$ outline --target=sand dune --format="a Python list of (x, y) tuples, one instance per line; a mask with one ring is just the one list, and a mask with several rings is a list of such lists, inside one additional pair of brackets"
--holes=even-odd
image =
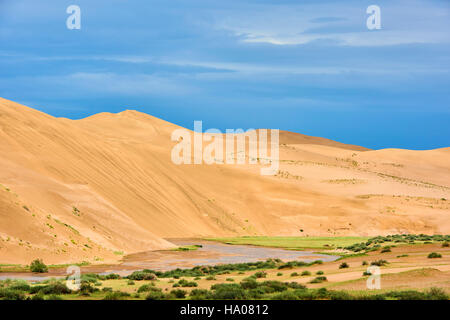
[(33, 257), (41, 257), (50, 263), (93, 261), (116, 261), (125, 253), (175, 247), (163, 238), (239, 235), (372, 235), (404, 232), (419, 233), (449, 233), (450, 195), (450, 149), (415, 151), (394, 149), (374, 150), (343, 144), (326, 139), (285, 132), (280, 133), (280, 170), (276, 176), (260, 176), (259, 165), (176, 165), (170, 159), (171, 148), (177, 143), (171, 140), (171, 134), (178, 126), (140, 112), (128, 110), (117, 114), (103, 113), (79, 120), (56, 118), (0, 97), (0, 263), (28, 263)]

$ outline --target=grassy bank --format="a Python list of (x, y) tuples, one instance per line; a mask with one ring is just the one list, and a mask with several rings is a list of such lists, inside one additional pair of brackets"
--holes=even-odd
[(282, 248), (286, 249), (297, 250), (311, 249), (320, 250), (343, 249), (357, 253), (368, 252), (379, 249), (383, 246), (387, 248), (392, 246), (403, 245), (446, 243), (450, 242), (450, 235), (426, 235), (422, 234), (418, 235), (404, 235), (394, 235), (371, 237), (265, 237), (267, 236), (255, 237), (248, 236), (241, 237), (219, 238), (210, 238), (206, 240), (216, 241), (228, 244), (237, 245), (251, 245)]
[(370, 237), (268, 237), (264, 236), (258, 237), (250, 237), (244, 236), (246, 237), (216, 238), (210, 238), (206, 240), (216, 241), (228, 244), (239, 245), (252, 245), (261, 246), (282, 248), (294, 250), (311, 249), (323, 249), (323, 250), (341, 247), (347, 247), (359, 243), (367, 241)]

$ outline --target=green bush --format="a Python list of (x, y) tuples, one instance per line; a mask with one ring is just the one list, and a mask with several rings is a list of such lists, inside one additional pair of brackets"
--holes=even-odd
[(140, 281), (145, 280), (154, 280), (156, 279), (156, 275), (155, 274), (151, 272), (147, 272), (144, 270), (142, 271), (136, 271), (127, 277), (130, 280)]
[(429, 258), (442, 258), (442, 255), (438, 253), (434, 252), (433, 252), (429, 254), (428, 257)]
[(39, 273), (43, 273), (48, 272), (48, 267), (43, 263), (42, 259), (36, 259), (30, 264), (30, 268), (31, 272)]
[(137, 292), (139, 293), (153, 291), (161, 291), (161, 289), (157, 288), (154, 286), (149, 284), (145, 284), (145, 285), (140, 286)]
[(348, 263), (344, 262), (339, 265), (339, 269), (348, 268), (349, 268), (349, 267)]
[(254, 289), (258, 287), (258, 284), (254, 278), (249, 278), (251, 277), (243, 279), (240, 283), (240, 286), (244, 289)]
[(301, 274), (301, 276), (310, 276), (311, 274), (311, 272), (309, 271), (303, 271)]
[(270, 290), (265, 289), (267, 290), (265, 291), (275, 292), (279, 292), (286, 291), (288, 288), (288, 284), (279, 281), (272, 280), (268, 281), (265, 281), (258, 284), (260, 288), (268, 288), (272, 289)]
[(166, 299), (166, 298), (165, 294), (160, 291), (152, 291), (146, 296), (146, 300), (162, 300)]
[(194, 289), (190, 292), (189, 296), (192, 297), (206, 297), (208, 294), (208, 290), (204, 289)]
[(24, 293), (21, 292), (16, 290), (12, 290), (8, 289), (0, 288), (0, 298), (4, 299), (5, 300), (25, 300), (25, 296)]
[(302, 284), (300, 284), (296, 282), (286, 282), (286, 284), (289, 288), (296, 289), (306, 289), (306, 286)]
[(172, 295), (176, 298), (180, 299), (184, 299), (186, 297), (187, 291), (179, 289), (175, 289), (177, 290), (173, 290), (169, 293)]
[(213, 290), (212, 294), (212, 298), (214, 299), (223, 300), (237, 300), (246, 299), (247, 297), (246, 292), (240, 285), (236, 284), (216, 284), (211, 287), (211, 290)]
[(327, 293), (327, 297), (331, 300), (352, 300), (353, 298), (349, 293), (342, 291), (328, 291)]
[(442, 247), (450, 247), (450, 243), (448, 242), (444, 242), (442, 245)]
[(279, 273), (278, 271), (277, 276), (282, 276), (284, 274), (280, 272)]
[(400, 300), (424, 300), (427, 298), (426, 297), (425, 293), (420, 292), (412, 290), (408, 290), (406, 291), (394, 291), (386, 293), (386, 296)]
[(386, 260), (380, 259), (379, 260), (373, 261), (372, 260), (371, 265), (380, 266), (380, 267), (386, 265), (388, 262)]
[(265, 278), (267, 275), (267, 273), (263, 271), (258, 271), (260, 272), (257, 272), (253, 275), (257, 278)]
[(296, 293), (292, 291), (286, 291), (288, 292), (283, 292), (272, 296), (272, 300), (299, 300), (299, 299), (298, 295), (294, 294)]
[(99, 291), (99, 289), (92, 286), (90, 282), (82, 281), (80, 286), (79, 291), (81, 295), (87, 295), (87, 296), (91, 293), (93, 293), (97, 291)]
[(126, 292), (118, 291), (108, 293), (105, 297), (104, 300), (123, 300), (131, 296), (130, 295), (130, 294)]
[(324, 273), (324, 272), (319, 270), (319, 271), (316, 272), (316, 275), (323, 275)]
[(450, 298), (443, 289), (439, 288), (432, 287), (431, 289), (426, 292), (426, 295), (427, 299), (432, 300), (449, 300)]
[(298, 276), (300, 275), (296, 272), (294, 272), (289, 275), (292, 277)]
[(313, 284), (316, 283), (321, 283), (328, 280), (327, 279), (325, 276), (320, 276), (318, 277), (317, 277), (310, 281), (309, 283)]
[(24, 280), (14, 280), (7, 288), (10, 290), (21, 291), (28, 292), (31, 290), (31, 286)]
[(70, 294), (72, 291), (63, 283), (55, 281), (53, 281), (45, 285), (32, 286), (29, 290), (30, 295), (31, 294), (40, 293), (47, 295), (52, 294), (58, 295), (65, 294)]

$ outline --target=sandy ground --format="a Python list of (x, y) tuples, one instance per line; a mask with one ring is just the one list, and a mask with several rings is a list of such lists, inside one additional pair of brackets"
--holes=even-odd
[(103, 113), (79, 120), (56, 118), (0, 97), (0, 264), (13, 263), (26, 264), (38, 257), (49, 263), (70, 263), (86, 261), (93, 263), (117, 262), (126, 254), (175, 247), (166, 238), (253, 235), (329, 236), (338, 235), (382, 235), (398, 233), (450, 234), (449, 214), (450, 210), (450, 148), (425, 151), (389, 149), (371, 151), (362, 147), (343, 144), (322, 138), (312, 137), (282, 131), (280, 138), (280, 170), (276, 176), (260, 176), (260, 165), (175, 165), (170, 159), (171, 149), (178, 143), (171, 140), (171, 133), (180, 127), (148, 115), (134, 111), (125, 111), (117, 114)]

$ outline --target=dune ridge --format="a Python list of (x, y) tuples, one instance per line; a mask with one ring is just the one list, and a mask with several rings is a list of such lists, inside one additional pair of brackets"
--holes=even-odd
[(170, 151), (177, 142), (171, 141), (171, 132), (181, 127), (137, 111), (127, 110), (117, 114), (101, 113), (79, 120), (57, 118), (0, 97), (0, 263), (28, 263), (35, 257), (44, 258), (48, 263), (99, 262), (117, 261), (125, 254), (149, 250), (171, 249), (175, 246), (165, 238), (252, 235), (291, 235), (302, 236), (324, 235), (379, 235), (397, 233), (449, 233), (450, 165), (450, 148), (422, 151), (394, 149), (374, 150), (290, 132), (280, 132), (280, 170), (276, 176), (260, 176), (259, 165), (175, 165), (170, 158)]

